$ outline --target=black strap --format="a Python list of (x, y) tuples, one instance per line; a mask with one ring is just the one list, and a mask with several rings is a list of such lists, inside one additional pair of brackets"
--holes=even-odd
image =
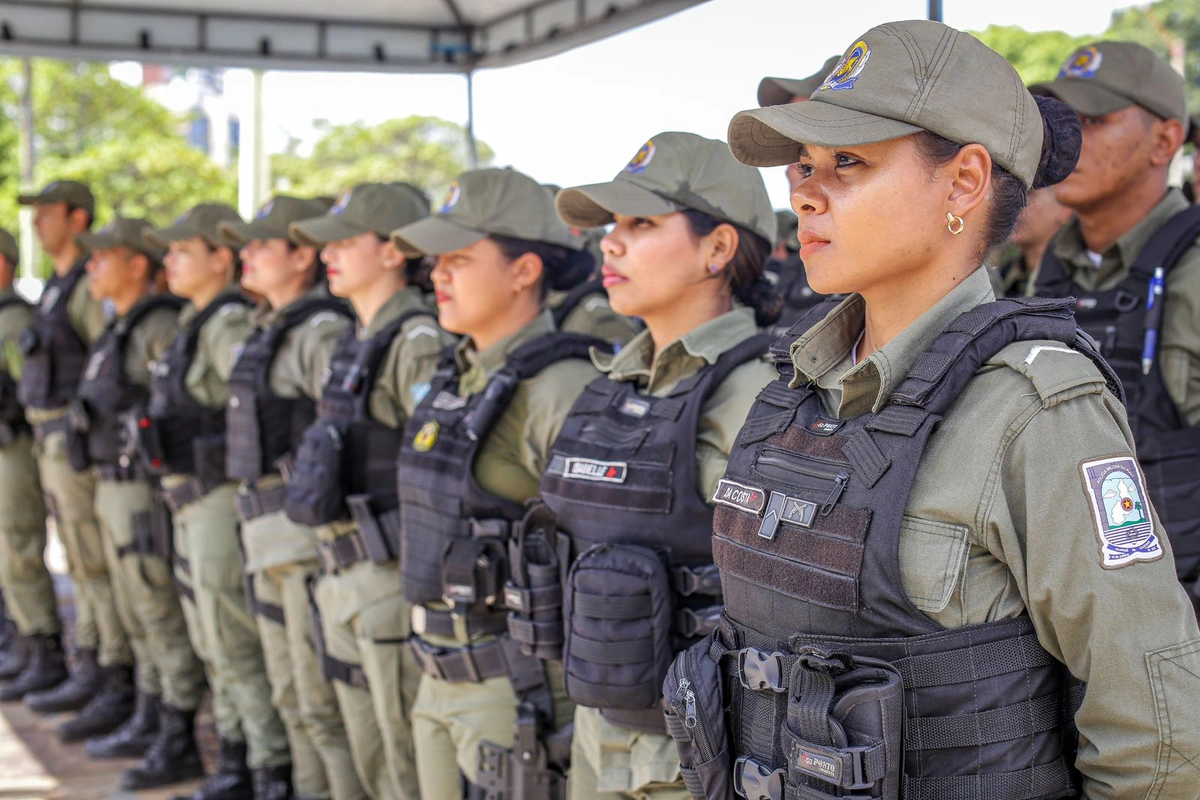
[(235, 505), (239, 520), (244, 523), (262, 516), (277, 512), (283, 509), (287, 494), (287, 485), (279, 484), (263, 491), (247, 487), (243, 487), (239, 492), (235, 500)]
[(336, 680), (369, 692), (369, 682), (362, 667), (335, 658), (328, 654), (325, 641), (320, 609), (316, 599), (315, 588), (318, 575), (310, 573), (306, 578), (306, 587), (312, 624), (314, 648), (319, 659), (323, 677), (328, 681)]
[(272, 621), (280, 625), (285, 625), (285, 618), (284, 609), (280, 606), (268, 603), (259, 599), (256, 594), (253, 599), (253, 610), (256, 614)]
[(221, 484), (208, 482), (192, 476), (183, 483), (170, 489), (162, 489), (162, 498), (172, 512), (176, 512), (188, 505), (202, 498), (217, 488)]
[(1200, 235), (1200, 207), (1193, 205), (1173, 216), (1156, 231), (1139, 253), (1130, 269), (1147, 279), (1152, 276), (1155, 269), (1161, 267), (1168, 275), (1185, 253), (1195, 245)]
[(318, 554), (323, 574), (336, 574), (360, 562), (370, 559), (359, 531), (355, 530), (328, 541), (322, 540), (318, 541)]
[(559, 304), (550, 310), (557, 330), (561, 328), (565, 321), (586, 298), (597, 294), (608, 298), (601, 279), (597, 278), (580, 284), (568, 291)]
[(1060, 758), (1049, 763), (1012, 772), (935, 778), (905, 777), (903, 797), (907, 800), (1023, 800), (1027, 798), (1039, 798), (1065, 796), (1072, 790), (1073, 784), (1070, 767)]

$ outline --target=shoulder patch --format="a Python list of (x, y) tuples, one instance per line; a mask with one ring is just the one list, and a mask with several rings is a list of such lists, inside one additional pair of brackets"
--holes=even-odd
[(439, 334), (437, 329), (427, 324), (422, 323), (409, 330), (406, 335), (406, 340), (411, 341), (422, 336), (430, 336), (437, 338)]
[(1104, 377), (1087, 356), (1058, 342), (1026, 342), (1014, 342), (1002, 350), (989, 363), (1005, 365), (1029, 379), (1047, 408), (1083, 394), (1093, 394), (1103, 392), (1105, 385)]
[(245, 311), (245, 307), (237, 303), (226, 303), (217, 311), (217, 317), (224, 317), (234, 313)]
[(337, 322), (347, 319), (345, 317), (332, 311), (320, 311), (309, 318), (308, 325), (314, 329), (326, 323)]
[(1159, 538), (1155, 533), (1144, 481), (1135, 458), (1129, 454), (1083, 461), (1080, 465), (1081, 478), (1098, 536), (1101, 566), (1106, 569), (1115, 569), (1140, 561), (1158, 561), (1164, 554)]

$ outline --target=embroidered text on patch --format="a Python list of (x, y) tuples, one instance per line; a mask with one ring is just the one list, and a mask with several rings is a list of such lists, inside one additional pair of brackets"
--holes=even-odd
[(1101, 566), (1108, 569), (1120, 567), (1139, 561), (1156, 561), (1164, 555), (1161, 544), (1153, 529), (1153, 523), (1141, 474), (1133, 456), (1119, 456), (1083, 462), (1079, 465), (1100, 541)]
[(728, 506), (757, 515), (764, 509), (766, 495), (765, 489), (747, 486), (725, 479), (721, 479), (711, 501), (717, 504)]
[(566, 458), (563, 473), (565, 478), (614, 483), (624, 483), (628, 473), (628, 465), (624, 462), (607, 462), (578, 458)]

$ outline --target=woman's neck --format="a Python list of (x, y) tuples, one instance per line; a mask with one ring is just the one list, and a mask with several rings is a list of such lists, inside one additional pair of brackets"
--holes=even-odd
[(485, 351), (507, 338), (515, 334), (535, 320), (542, 311), (540, 303), (534, 302), (522, 302), (518, 299), (508, 307), (507, 312), (490, 321), (490, 324), (467, 333), (477, 351)]
[(264, 292), (263, 295), (270, 307), (276, 310), (284, 308), (302, 297), (311, 288), (302, 281), (296, 282), (269, 292)]
[(656, 355), (666, 346), (699, 327), (731, 311), (733, 307), (732, 298), (728, 295), (709, 294), (705, 297), (681, 299), (656, 313), (652, 312), (642, 318), (650, 333)]
[(212, 303), (225, 287), (227, 284), (223, 281), (219, 283), (214, 282), (212, 285), (203, 287), (202, 289), (193, 293), (189, 300), (198, 311), (202, 310)]
[(903, 274), (894, 281), (872, 287), (861, 292), (865, 303), (865, 318), (864, 333), (857, 350), (857, 359), (861, 362), (885, 346), (962, 283), (977, 267), (972, 267), (966, 271), (938, 266)]
[(398, 281), (391, 279), (390, 275), (384, 275), (380, 280), (349, 297), (351, 303), (362, 327), (369, 327), (378, 313), (389, 300), (397, 294), (407, 288), (407, 284), (403, 281)]

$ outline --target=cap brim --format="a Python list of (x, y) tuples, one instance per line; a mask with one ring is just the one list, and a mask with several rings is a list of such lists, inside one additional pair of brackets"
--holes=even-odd
[(392, 232), (391, 239), (398, 249), (407, 257), (413, 258), (428, 255), (438, 255), (468, 247), (487, 237), (486, 233), (459, 225), (447, 219), (445, 215), (436, 215), (419, 220)]
[(289, 232), (272, 227), (261, 220), (255, 220), (248, 223), (242, 222), (222, 221), (218, 226), (218, 232), (224, 244), (235, 247), (241, 247), (251, 241), (273, 239), (289, 239)]
[(821, 85), (823, 78), (797, 79), (790, 79), (774, 77), (766, 77), (760, 82), (757, 93), (758, 104), (763, 107), (792, 103), (796, 97), (807, 97)]
[(1035, 85), (1030, 87), (1030, 93), (1055, 97), (1070, 106), (1082, 115), (1092, 117), (1104, 116), (1134, 105), (1136, 101), (1116, 93), (1090, 79), (1062, 78), (1049, 83)]
[(596, 228), (614, 222), (614, 214), (641, 217), (670, 214), (682, 210), (684, 206), (669, 200), (630, 181), (618, 180), (612, 182), (574, 187), (564, 190), (557, 195), (555, 203), (559, 216), (567, 225), (580, 228)]
[(303, 245), (320, 248), (331, 242), (342, 241), (371, 231), (370, 229), (354, 224), (338, 216), (327, 215), (321, 217), (295, 222), (290, 225), (288, 231), (291, 238)]
[(79, 246), (89, 252), (94, 252), (99, 250), (110, 249), (121, 246), (128, 246), (115, 237), (101, 233), (78, 234), (75, 238)]
[(836, 147), (861, 145), (890, 140), (913, 134), (923, 130), (919, 126), (813, 99), (808, 102), (774, 106), (743, 111), (735, 116), (729, 125), (728, 138), (731, 151), (738, 160), (748, 165), (761, 167), (785, 165), (798, 161), (800, 144)]
[(37, 195), (18, 195), (18, 203), (21, 205), (34, 205), (43, 202), (43, 197), (39, 194)]

